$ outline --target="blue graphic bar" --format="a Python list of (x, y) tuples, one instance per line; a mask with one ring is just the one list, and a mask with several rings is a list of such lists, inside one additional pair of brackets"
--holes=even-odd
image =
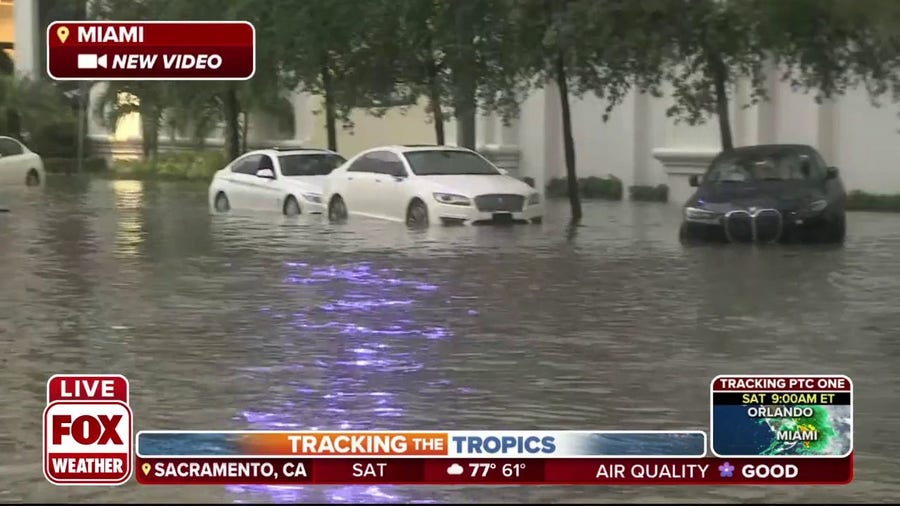
[(700, 431), (455, 431), (144, 431), (137, 434), (137, 454), (144, 457), (200, 457), (257, 455), (276, 456), (283, 455), (335, 457), (360, 456), (399, 457), (452, 457), (485, 458), (518, 456), (535, 458), (598, 457), (704, 457), (707, 450), (707, 433)]

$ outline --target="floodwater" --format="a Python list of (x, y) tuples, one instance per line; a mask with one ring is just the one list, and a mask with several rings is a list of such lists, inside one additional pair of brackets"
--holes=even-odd
[[(59, 178), (42, 189), (3, 190), (0, 202), (12, 212), (0, 215), (0, 403), (0, 501), (193, 502), (662, 502), (667, 501), (888, 502), (900, 495), (900, 442), (897, 438), (900, 344), (900, 215), (851, 213), (848, 242), (843, 248), (718, 246), (684, 247), (676, 240), (677, 205), (587, 202), (584, 224), (573, 235), (565, 230), (566, 203), (554, 203), (543, 226), (439, 228), (416, 232), (397, 224), (358, 220), (335, 227), (316, 217), (285, 218), (273, 215), (213, 216), (206, 209), (205, 186)], [(117, 488), (53, 487), (41, 473), (41, 421), (47, 377), (61, 372), (122, 372), (130, 378), (136, 429), (269, 429), (278, 427), (372, 429), (709, 429), (709, 379), (721, 373), (846, 373), (855, 380), (856, 479), (843, 487), (643, 487), (315, 487), (278, 489), (259, 487), (143, 487), (133, 482)]]

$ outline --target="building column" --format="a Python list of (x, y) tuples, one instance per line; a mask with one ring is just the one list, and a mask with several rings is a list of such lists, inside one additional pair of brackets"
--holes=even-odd
[(633, 184), (638, 185), (648, 184), (653, 179), (650, 174), (650, 169), (647, 156), (652, 152), (651, 140), (650, 95), (635, 90), (634, 94), (633, 125), (633, 150), (632, 154), (633, 166)]
[(499, 114), (494, 114), (494, 123), (496, 143), (489, 148), (494, 162), (497, 166), (508, 171), (510, 175), (517, 177), (521, 176), (519, 164), (520, 155), (519, 142), (518, 117), (511, 118), (507, 124)]
[(770, 144), (775, 143), (778, 137), (777, 126), (777, 111), (778, 103), (779, 83), (778, 69), (771, 62), (766, 64), (766, 84), (767, 100), (761, 102), (758, 107), (757, 124), (757, 142), (760, 144)]
[(565, 159), (563, 142), (561, 110), (562, 112), (561, 97), (559, 88), (554, 81), (548, 81), (544, 87), (544, 113), (543, 129), (544, 133), (544, 164), (542, 185), (553, 178), (566, 176), (565, 167)]
[(675, 202), (683, 202), (694, 191), (689, 185), (690, 176), (703, 174), (708, 167), (710, 162), (721, 150), (721, 142), (717, 118), (712, 114), (705, 123), (693, 126), (682, 123), (677, 123), (669, 118), (661, 118), (665, 123), (664, 145), (653, 149), (653, 156), (662, 164), (667, 175), (666, 183), (669, 187), (669, 200)]
[(836, 131), (837, 127), (836, 123), (835, 102), (833, 98), (826, 98), (818, 107), (818, 116), (817, 147), (827, 163), (831, 165), (835, 165), (835, 159), (838, 154), (836, 148)]
[(730, 108), (731, 110), (733, 133), (733, 141), (735, 147), (746, 146), (758, 144), (757, 140), (759, 128), (757, 124), (759, 115), (755, 108), (759, 106), (751, 105), (752, 101), (751, 92), (751, 84), (747, 78), (741, 78), (735, 83), (732, 103)]
[(483, 148), (489, 146), (494, 146), (497, 142), (497, 130), (496, 126), (497, 122), (495, 115), (492, 113), (479, 113), (476, 117), (476, 143)]
[(14, 41), (15, 64), (16, 71), (21, 75), (36, 77), (42, 74), (38, 67), (40, 60), (38, 52), (41, 47), (38, 20), (38, 0), (17, 0), (13, 5), (14, 29), (15, 43)]

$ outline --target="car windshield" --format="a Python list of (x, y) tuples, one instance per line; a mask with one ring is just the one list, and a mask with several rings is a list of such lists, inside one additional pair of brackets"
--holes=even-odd
[(500, 173), (492, 164), (476, 154), (464, 151), (444, 150), (432, 150), (428, 151), (416, 151), (404, 153), (414, 174), (421, 176), (434, 175), (499, 175)]
[(748, 152), (725, 155), (716, 160), (705, 177), (706, 182), (718, 183), (733, 182), (807, 180), (814, 179), (820, 175), (818, 165), (807, 153), (794, 150), (782, 150), (784, 151)]
[(315, 153), (313, 154), (301, 154), (285, 155), (279, 156), (279, 161), (281, 168), (282, 176), (307, 176), (326, 175), (346, 161), (339, 155), (328, 153)]

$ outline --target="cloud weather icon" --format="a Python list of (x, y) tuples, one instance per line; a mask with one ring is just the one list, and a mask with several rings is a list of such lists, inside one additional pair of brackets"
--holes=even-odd
[(461, 475), (464, 471), (464, 470), (462, 466), (456, 463), (455, 463), (448, 467), (447, 472), (448, 475)]

